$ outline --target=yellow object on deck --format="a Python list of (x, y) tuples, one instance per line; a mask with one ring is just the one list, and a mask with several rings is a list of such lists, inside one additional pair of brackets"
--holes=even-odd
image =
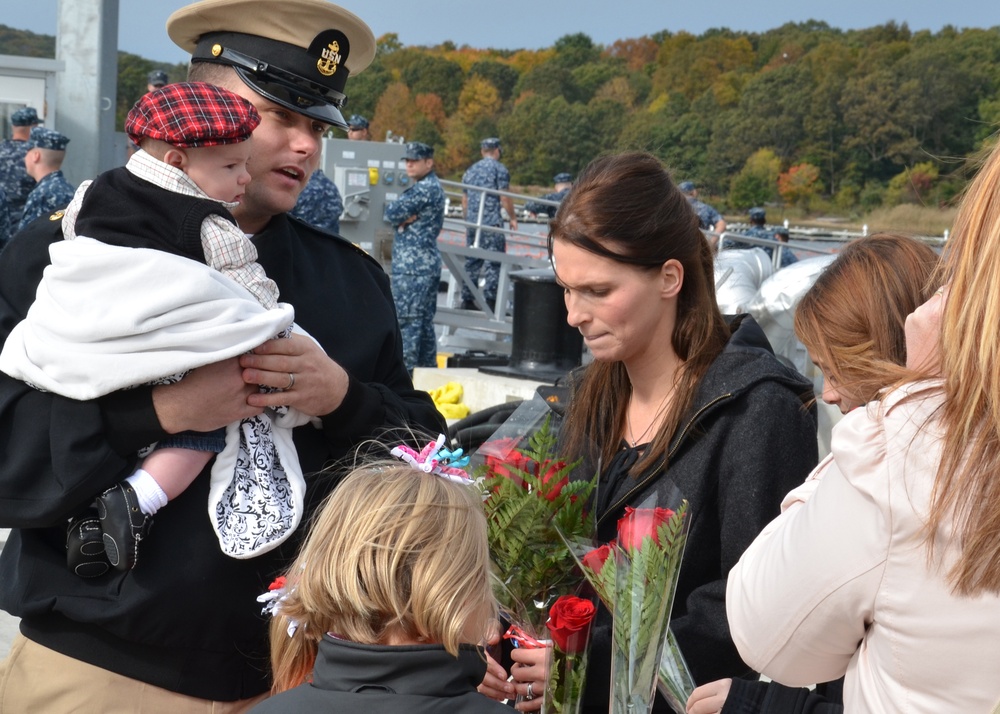
[(462, 402), (464, 391), (460, 383), (451, 381), (438, 388), (428, 391), (438, 411), (447, 419), (461, 419), (469, 415), (471, 409)]

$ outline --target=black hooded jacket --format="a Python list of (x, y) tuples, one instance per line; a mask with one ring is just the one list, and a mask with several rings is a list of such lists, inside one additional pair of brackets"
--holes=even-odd
[[(689, 503), (690, 527), (671, 616), (671, 628), (698, 685), (720, 678), (753, 675), (739, 656), (729, 632), (725, 604), (727, 574), (762, 528), (778, 514), (782, 497), (805, 479), (818, 460), (815, 413), (809, 406), (814, 398), (811, 382), (777, 360), (761, 328), (748, 314), (728, 318), (732, 334), (723, 350), (706, 371), (691, 408), (669, 446), (667, 470), (655, 466), (635, 479), (625, 472), (638, 453), (625, 444), (601, 475), (598, 490), (598, 538), (603, 544), (615, 538), (617, 522), (627, 506), (637, 507), (656, 491), (665, 498), (675, 487)], [(610, 664), (610, 614), (601, 607), (595, 629), (588, 680), (585, 712), (607, 711)], [(658, 698), (654, 711), (669, 711), (664, 701)]]

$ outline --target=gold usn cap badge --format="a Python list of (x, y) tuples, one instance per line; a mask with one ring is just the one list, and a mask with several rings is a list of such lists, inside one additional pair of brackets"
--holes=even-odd
[(336, 71), (342, 59), (340, 53), (340, 47), (338, 42), (334, 40), (327, 45), (321, 52), (321, 58), (316, 62), (317, 69), (323, 76), (332, 76)]

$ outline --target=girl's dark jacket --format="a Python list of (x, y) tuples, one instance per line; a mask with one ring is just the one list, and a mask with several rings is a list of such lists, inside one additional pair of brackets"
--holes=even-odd
[[(763, 527), (778, 514), (782, 497), (805, 479), (818, 460), (813, 385), (795, 370), (782, 364), (774, 355), (762, 330), (748, 314), (728, 318), (732, 334), (724, 349), (707, 370), (692, 405), (670, 445), (667, 469), (654, 468), (634, 479), (624, 473), (628, 461), (636, 457), (635, 450), (625, 447), (602, 473), (597, 498), (598, 539), (603, 543), (615, 539), (617, 522), (627, 506), (638, 507), (654, 491), (666, 495), (675, 486), (689, 503), (690, 529), (672, 610), (671, 627), (698, 685), (723, 677), (753, 676), (731, 641), (725, 609), (725, 589), (728, 572)], [(610, 669), (610, 616), (602, 607), (596, 626), (587, 686), (586, 711), (607, 711)], [(667, 711), (665, 702), (658, 698), (655, 711)]]
[(483, 652), (472, 645), (462, 645), (457, 659), (439, 645), (415, 645), (397, 646), (363, 645), (336, 639), (327, 635), (321, 640), (312, 681), (272, 697), (252, 709), (252, 714), (311, 714), (318, 712), (361, 714), (502, 714), (513, 710), (478, 693), (476, 688), (485, 675), (486, 664)]

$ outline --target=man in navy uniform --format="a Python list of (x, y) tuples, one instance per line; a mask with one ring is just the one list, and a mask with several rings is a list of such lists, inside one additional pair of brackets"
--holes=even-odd
[[(568, 173), (563, 172), (555, 175), (553, 179), (554, 187), (554, 191), (543, 195), (539, 198), (546, 200), (560, 203), (568, 195), (572, 185), (572, 176)], [(541, 214), (547, 215), (550, 219), (554, 217), (558, 209), (558, 205), (553, 205), (532, 201), (525, 202), (525, 210), (530, 214), (534, 216)]]
[[(716, 234), (721, 234), (726, 229), (726, 222), (715, 208), (699, 200), (696, 185), (691, 181), (685, 181), (680, 183), (678, 187), (687, 198), (691, 206), (699, 218), (699, 227), (704, 231), (709, 231)], [(718, 240), (717, 235), (708, 237), (713, 247), (717, 246)]]
[[(774, 241), (775, 237), (774, 232), (766, 227), (766, 212), (764, 208), (760, 207), (752, 207), (748, 212), (751, 227), (742, 231), (742, 234), (747, 236)], [(727, 240), (723, 247), (727, 249), (747, 249), (757, 247), (761, 249), (767, 254), (769, 258), (773, 256), (773, 248), (769, 247), (736, 241), (731, 242)]]
[[(84, 580), (66, 567), (66, 518), (135, 468), (138, 450), (168, 435), (188, 430), (206, 432), (285, 404), (316, 418), (293, 431), (294, 446), (307, 483), (303, 525), (335, 485), (358, 446), (378, 437), (396, 443), (409, 433), (436, 434), (447, 428), (427, 393), (415, 390), (402, 358), (402, 345), (388, 278), (379, 264), (349, 242), (286, 217), (319, 161), (322, 136), (330, 126), (347, 127), (341, 113), (348, 76), (364, 69), (375, 56), (374, 36), (363, 20), (335, 5), (315, 0), (283, 0), (279, 7), (265, 0), (206, 0), (177, 10), (166, 23), (171, 40), (193, 55), (189, 79), (221, 85), (250, 101), (260, 114), (243, 202), (232, 212), (242, 230), (251, 236), (261, 263), (307, 334), (272, 340), (241, 356), (193, 370), (176, 384), (136, 387), (89, 401), (69, 400), (0, 375), (0, 527), (13, 528), (0, 556), (0, 607), (20, 619), (20, 631), (0, 669), (4, 711), (178, 711), (243, 712), (267, 696), (269, 663), (268, 627), (256, 599), (293, 558), (302, 534), (253, 559), (234, 559), (223, 554), (205, 511), (211, 478), (208, 469), (156, 519), (156, 531), (133, 570)], [(25, 316), (48, 258), (48, 245), (62, 238), (61, 221), (35, 221), (0, 253), (0, 340)], [(154, 240), (165, 224), (179, 221), (148, 221), (141, 233)], [(81, 315), (87, 315), (86, 295), (81, 295)], [(119, 227), (135, 232), (134, 220)]]
[(25, 156), (24, 162), (28, 174), (37, 182), (28, 197), (17, 229), (20, 230), (39, 217), (48, 216), (69, 204), (73, 197), (75, 189), (65, 178), (61, 169), (69, 138), (57, 131), (44, 127), (36, 126), (31, 131), (29, 141), (29, 149)]
[(10, 216), (13, 231), (20, 222), (21, 216), (28, 195), (35, 186), (35, 181), (27, 173), (24, 162), (24, 158), (29, 148), (28, 142), (32, 128), (40, 123), (35, 108), (27, 107), (12, 113), (10, 120), (13, 128), (11, 139), (0, 142), (0, 188), (6, 193)]
[(420, 142), (409, 142), (403, 155), (407, 174), (413, 183), (385, 209), (385, 219), (396, 228), (392, 251), (392, 288), (403, 339), (404, 360), (408, 368), (436, 366), (436, 338), (433, 324), (442, 263), (437, 241), (443, 225), (445, 204), (444, 192), (434, 170), (433, 147)]
[(371, 137), (368, 120), (363, 116), (358, 114), (354, 114), (348, 119), (347, 128), (347, 135), (349, 140), (365, 141), (369, 141)]
[(168, 75), (162, 70), (153, 70), (148, 73), (147, 78), (147, 92), (151, 92), (164, 86), (169, 83)]
[[(502, 152), (500, 139), (491, 136), (481, 142), (481, 159), (464, 172), (462, 183), (490, 189), (505, 190), (509, 188), (510, 176), (506, 167), (499, 161)], [(467, 223), (477, 223), (481, 200), (483, 205), (481, 227), (503, 227), (503, 218), (500, 210), (502, 205), (508, 214), (511, 230), (517, 230), (517, 220), (511, 197), (463, 188), (463, 208)], [(477, 283), (485, 261), (485, 282), (483, 289), (484, 297), (490, 308), (494, 309), (498, 286), (500, 263), (493, 261), (486, 261), (480, 258), (469, 257), (466, 261), (466, 271), (472, 283)], [(467, 246), (473, 246), (479, 232), (479, 248), (504, 253), (506, 246), (505, 233), (469, 227), (467, 231)], [(477, 309), (472, 294), (467, 285), (463, 285), (461, 309)]]

